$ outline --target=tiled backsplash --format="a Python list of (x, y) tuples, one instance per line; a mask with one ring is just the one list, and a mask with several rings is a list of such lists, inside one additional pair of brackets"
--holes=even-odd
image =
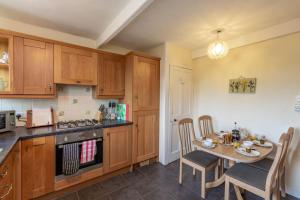
[[(0, 99), (0, 106), (1, 110), (16, 110), (16, 112), (22, 114), (22, 116), (26, 116), (26, 111), (35, 108), (47, 108), (52, 107), (55, 112), (55, 121), (60, 120), (73, 120), (86, 118), (90, 119), (95, 118), (96, 113), (98, 109), (101, 104), (105, 104), (105, 106), (108, 106), (108, 102), (112, 100), (97, 100), (92, 97), (92, 87), (80, 86), (58, 86), (57, 91), (57, 98), (53, 99)], [(113, 101), (117, 102), (117, 100), (113, 100)]]

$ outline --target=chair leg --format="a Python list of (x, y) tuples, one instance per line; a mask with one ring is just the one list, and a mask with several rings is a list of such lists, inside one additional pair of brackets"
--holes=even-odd
[(197, 175), (196, 174), (196, 170), (197, 169), (193, 168), (193, 176)]
[(230, 184), (229, 180), (225, 177), (225, 187), (224, 196), (224, 200), (229, 200), (230, 194), (230, 190), (229, 192), (230, 187), (229, 189)]
[(179, 173), (179, 184), (182, 184), (182, 166), (183, 168), (182, 164), (183, 165), (181, 160), (180, 159)]
[(201, 171), (201, 198), (205, 199), (206, 195), (206, 173), (205, 169)]
[(285, 181), (285, 169), (282, 170), (284, 170), (281, 175), (279, 179), (280, 181), (280, 188), (281, 196), (285, 198), (286, 196), (286, 191), (285, 184), (286, 186)]

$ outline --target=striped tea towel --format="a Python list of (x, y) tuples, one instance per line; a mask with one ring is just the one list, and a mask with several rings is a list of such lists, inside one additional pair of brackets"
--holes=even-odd
[(96, 140), (88, 140), (90, 141), (86, 141), (82, 142), (81, 156), (80, 160), (80, 164), (83, 164), (93, 161), (96, 153)]
[(79, 169), (79, 143), (70, 143), (72, 144), (67, 144), (63, 145), (63, 174), (66, 175), (71, 175), (76, 173)]

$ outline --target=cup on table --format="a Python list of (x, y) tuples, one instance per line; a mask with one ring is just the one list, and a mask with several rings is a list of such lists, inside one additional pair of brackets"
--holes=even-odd
[(211, 139), (208, 139), (204, 140), (203, 144), (208, 147), (211, 147), (213, 144), (213, 140)]
[(266, 138), (267, 137), (263, 136), (259, 139), (260, 144), (264, 145), (266, 140)]
[(243, 143), (243, 147), (244, 146), (247, 153), (251, 153), (252, 148), (253, 144), (253, 142), (249, 141), (244, 141)]

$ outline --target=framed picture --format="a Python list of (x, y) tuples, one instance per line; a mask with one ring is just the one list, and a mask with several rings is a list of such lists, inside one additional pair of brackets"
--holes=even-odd
[(239, 78), (237, 79), (230, 79), (229, 82), (229, 93), (255, 93), (256, 91), (256, 85), (257, 81), (256, 78)]

